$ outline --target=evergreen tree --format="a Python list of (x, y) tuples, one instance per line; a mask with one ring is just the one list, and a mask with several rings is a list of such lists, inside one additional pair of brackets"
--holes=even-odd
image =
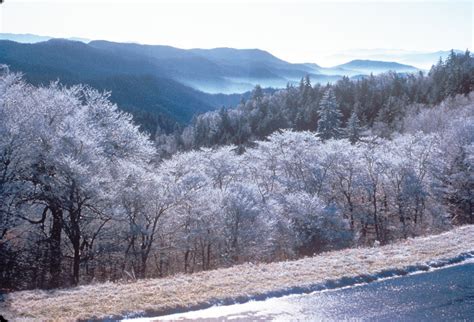
[(320, 104), (318, 113), (319, 117), (318, 126), (318, 136), (323, 140), (327, 140), (333, 138), (337, 138), (341, 136), (340, 120), (342, 115), (339, 110), (333, 90), (330, 87), (325, 93), (322, 98)]
[(352, 144), (354, 144), (359, 141), (360, 141), (361, 136), (364, 129), (361, 125), (361, 123), (359, 119), (355, 110), (354, 110), (351, 115), (348, 121), (345, 131), (346, 136)]
[(219, 136), (217, 139), (220, 145), (221, 144), (225, 144), (231, 142), (233, 142), (234, 136), (234, 129), (233, 129), (231, 121), (229, 117), (228, 112), (225, 108), (221, 108), (219, 111), (220, 121), (219, 132)]
[(259, 102), (263, 97), (264, 96), (263, 91), (260, 85), (256, 85), (252, 93), (252, 99)]
[(300, 103), (304, 104), (307, 104), (311, 97), (311, 92), (312, 88), (310, 79), (309, 75), (306, 75), (305, 77), (301, 79), (300, 86), (300, 90), (302, 102)]
[(461, 78), (460, 93), (467, 95), (473, 90), (474, 90), (474, 58), (469, 51), (467, 49), (462, 58), (461, 69)]

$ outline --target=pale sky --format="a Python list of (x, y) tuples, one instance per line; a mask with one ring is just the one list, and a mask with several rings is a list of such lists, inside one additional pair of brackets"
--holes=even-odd
[(57, 37), (81, 37), (91, 39), (103, 39), (122, 42), (129, 41), (141, 43), (169, 45), (181, 48), (205, 48), (224, 47), (264, 49), (281, 58), (293, 62), (318, 62), (324, 55), (349, 49), (367, 49), (382, 48), (421, 51), (447, 50), (453, 48), (464, 50), (472, 49), (474, 24), (473, 20), (474, 0), (402, 1), (366, 1), (254, 0), (209, 0), (205, 1), (195, 0), (131, 0), (127, 1), (113, 0), (48, 0), (6, 0), (0, 6), (0, 33), (27, 33)]

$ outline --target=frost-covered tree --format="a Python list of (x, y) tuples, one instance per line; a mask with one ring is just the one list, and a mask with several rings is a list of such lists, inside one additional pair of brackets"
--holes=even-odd
[(334, 205), (324, 205), (324, 201), (318, 197), (303, 191), (293, 192), (295, 193), (284, 194), (277, 199), (280, 203), (284, 217), (288, 218), (292, 232), (295, 236), (293, 247), (297, 248), (299, 253), (306, 255), (311, 255), (328, 249), (341, 248), (351, 244), (352, 236), (349, 231), (347, 222)]
[(341, 127), (341, 118), (342, 114), (340, 113), (336, 99), (333, 90), (329, 88), (324, 94), (319, 105), (319, 110), (318, 112), (319, 118), (317, 126), (318, 135), (322, 140), (335, 139), (340, 137), (342, 132)]
[(474, 222), (474, 183), (473, 170), (474, 166), (472, 152), (472, 147), (474, 140), (474, 128), (473, 124), (474, 116), (467, 119), (457, 118), (451, 121), (452, 126), (445, 134), (438, 150), (437, 158), (433, 160), (434, 172), (436, 179), (435, 183), (440, 197), (445, 199), (448, 212), (455, 223), (464, 224)]
[[(362, 125), (374, 134), (387, 138), (402, 130), (400, 122), (405, 116), (405, 109), (414, 104), (426, 108), (439, 103), (445, 99), (459, 94), (467, 95), (474, 89), (474, 57), (468, 52), (461, 54), (452, 53), (444, 63), (441, 59), (438, 65), (433, 66), (428, 74), (421, 73), (401, 75), (393, 72), (384, 73), (376, 76), (372, 75), (358, 79), (343, 78), (329, 85), (312, 84), (308, 76), (304, 77), (298, 87), (290, 84), (284, 89), (274, 90), (256, 87), (251, 97), (241, 102), (236, 108), (217, 111), (211, 111), (196, 117), (193, 123), (184, 128), (176, 127), (177, 131), (172, 135), (176, 151), (217, 145), (236, 144), (241, 150), (255, 140), (261, 140), (277, 130), (290, 129), (298, 131), (317, 130), (322, 96), (330, 90), (334, 93), (340, 115), (340, 124), (346, 126), (353, 110), (356, 110)], [(169, 141), (164, 141), (164, 145), (169, 147)]]
[[(454, 224), (472, 223), (472, 187), (474, 106), (472, 96), (454, 97), (431, 109), (421, 104), (403, 106), (392, 128), (385, 137), (369, 136), (360, 141), (360, 123), (350, 113), (352, 104), (365, 106), (356, 113), (369, 125), (376, 119), (379, 109), (393, 97), (407, 94), (408, 101), (418, 94), (419, 76), (404, 78), (389, 74), (353, 82), (348, 79), (333, 85), (334, 93), (304, 79), (300, 88), (294, 87), (242, 103), (241, 107), (197, 116), (193, 126), (173, 135), (157, 132), (155, 144), (135, 126), (130, 115), (120, 112), (107, 95), (83, 86), (64, 87), (57, 83), (41, 87), (28, 86), (19, 76), (4, 71), (0, 76), (0, 253), (0, 284), (11, 288), (55, 287), (101, 280), (163, 276), (180, 272), (194, 272), (250, 261), (271, 261), (296, 257), (349, 246), (372, 245), (376, 239), (382, 243), (445, 229)], [(323, 140), (315, 132), (278, 129), (294, 126), (299, 113), (302, 129), (316, 122), (316, 109), (324, 93), (321, 105), (332, 106), (331, 115), (339, 114), (334, 99), (341, 100), (342, 122), (354, 130), (352, 136), (339, 139), (335, 132)], [(245, 145), (246, 140), (255, 140), (253, 145)], [(235, 144), (215, 147), (230, 141)]]
[[(25, 186), (16, 193), (16, 216), (38, 227), (46, 237), (46, 241), (49, 245), (48, 255), (49, 259), (50, 286), (57, 286), (61, 281), (63, 255), (72, 259), (71, 283), (75, 284), (79, 282), (80, 266), (86, 259), (89, 249), (93, 249), (96, 238), (103, 227), (111, 218), (110, 206), (116, 192), (114, 184), (120, 177), (120, 162), (126, 160), (137, 163), (152, 156), (153, 152), (150, 141), (131, 122), (131, 116), (118, 111), (116, 106), (109, 102), (107, 95), (82, 86), (66, 88), (54, 83), (47, 87), (36, 88), (25, 84), (19, 79), (2, 96), (3, 101), (1, 114), (11, 115), (2, 126), (2, 131), (29, 143), (17, 149), (23, 156), (11, 166), (16, 168), (17, 178), (14, 186)], [(7, 152), (10, 147), (1, 148)], [(19, 121), (18, 117), (22, 117), (24, 121)]]
[(353, 111), (347, 123), (347, 125), (344, 131), (345, 133), (345, 137), (353, 144), (357, 143), (361, 138), (363, 134), (364, 128), (361, 124), (361, 123), (357, 115), (356, 111)]

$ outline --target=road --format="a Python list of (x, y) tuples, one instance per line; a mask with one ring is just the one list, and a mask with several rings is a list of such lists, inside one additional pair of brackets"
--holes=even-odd
[(465, 263), (428, 272), (378, 281), (367, 284), (339, 289), (300, 295), (293, 295), (261, 301), (253, 301), (246, 303), (227, 306), (215, 307), (197, 311), (160, 317), (157, 319), (203, 319), (207, 321), (216, 319), (265, 320), (342, 320), (346, 319), (388, 321), (435, 321), (458, 320), (474, 321), (474, 260)]

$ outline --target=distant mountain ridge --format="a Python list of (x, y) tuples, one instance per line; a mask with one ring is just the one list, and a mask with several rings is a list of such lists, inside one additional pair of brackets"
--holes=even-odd
[(9, 40), (0, 40), (0, 63), (9, 65), (12, 70), (24, 73), (27, 80), (34, 84), (45, 84), (59, 79), (63, 83), (69, 85), (80, 83), (88, 84), (100, 90), (111, 91), (111, 99), (124, 109), (133, 113), (142, 124), (150, 122), (146, 127), (152, 132), (159, 127), (171, 132), (175, 122), (185, 124), (198, 114), (224, 106), (236, 106), (241, 99), (250, 96), (249, 92), (258, 84), (265, 88), (283, 88), (290, 84), (297, 84), (304, 76), (309, 75), (313, 83), (325, 83), (338, 81), (344, 75), (358, 79), (372, 73), (376, 74), (390, 70), (401, 73), (417, 72), (415, 67), (394, 62), (359, 60), (328, 68), (312, 63), (289, 63), (264, 50), (256, 49), (217, 48), (211, 49), (184, 49), (160, 45), (143, 45), (132, 43), (121, 43), (99, 40), (87, 42), (64, 39), (49, 39), (45, 41), (32, 42), (39, 39), (32, 35), (26, 35), (33, 38), (31, 43), (22, 43)]
[(250, 90), (257, 84), (267, 87), (285, 87), (288, 82), (296, 82), (309, 73), (315, 81), (320, 80), (324, 82), (333, 81), (334, 77), (326, 75), (318, 75), (316, 70), (311, 66), (304, 64), (291, 64), (276, 57), (265, 51), (257, 49), (235, 49), (231, 48), (197, 49), (186, 50), (168, 46), (154, 45), (142, 45), (130, 43), (118, 43), (106, 41), (93, 41), (88, 44), (95, 48), (106, 50), (112, 53), (144, 58), (159, 68), (162, 73), (182, 83), (202, 91), (212, 93), (227, 93), (244, 92)]
[(345, 76), (357, 76), (363, 73), (367, 74), (384, 72), (390, 70), (400, 72), (417, 71), (416, 67), (397, 64), (378, 66), (367, 66), (363, 69), (351, 69), (347, 66), (336, 66), (332, 68), (326, 68), (310, 63), (290, 63), (276, 57), (270, 53), (259, 49), (236, 49), (232, 48), (192, 49), (186, 50), (168, 46), (156, 45), (143, 45), (132, 43), (120, 43), (100, 40), (89, 42), (89, 46), (108, 51), (112, 53), (129, 57), (141, 57), (156, 66), (166, 76), (191, 87), (208, 93), (232, 93), (250, 91), (257, 83), (264, 87), (283, 88), (289, 83), (293, 84), (298, 83), (301, 78), (307, 75), (311, 77), (312, 81), (322, 83), (333, 82)]
[[(322, 67), (313, 63), (289, 63), (277, 57), (266, 51), (258, 49), (238, 49), (225, 47), (209, 49), (183, 49), (162, 45), (145, 45), (134, 43), (121, 43), (102, 40), (93, 40), (83, 44), (113, 55), (132, 60), (138, 60), (149, 65), (148, 69), (153, 74), (157, 73), (160, 77), (172, 79), (185, 85), (204, 92), (229, 94), (246, 92), (252, 90), (254, 86), (258, 84), (264, 87), (282, 88), (289, 84), (297, 84), (303, 76), (309, 75), (314, 83), (326, 83), (336, 81), (344, 76), (357, 77), (366, 74), (385, 72), (389, 70), (406, 73), (416, 71), (416, 67), (410, 66), (393, 65), (391, 69), (367, 66), (361, 69), (352, 69), (346, 64), (333, 67)], [(15, 35), (10, 34), (0, 34), (0, 38), (7, 36), (11, 40)], [(38, 40), (50, 38), (48, 37), (38, 36)], [(49, 39), (53, 41), (61, 41), (57, 39)], [(34, 39), (34, 34), (28, 36)]]
[[(395, 61), (402, 64), (411, 65), (426, 70), (430, 69), (432, 65), (436, 64), (440, 57), (444, 60), (448, 57), (451, 51), (449, 50), (440, 50), (432, 52), (411, 51), (405, 50), (381, 49), (365, 49), (363, 50), (350, 50), (332, 54), (321, 59), (326, 62), (333, 65), (352, 60), (367, 60), (365, 59), (380, 61)], [(463, 53), (464, 51), (458, 49), (454, 49), (454, 53)]]
[(364, 60), (357, 59), (341, 65), (335, 66), (335, 68), (339, 68), (344, 70), (348, 70), (362, 73), (377, 73), (391, 71), (396, 71), (401, 73), (414, 72), (420, 71), (415, 67), (395, 62), (384, 61)]
[[(54, 37), (46, 36), (42, 36), (28, 33), (24, 34), (4, 33), (0, 33), (0, 40), (9, 40), (21, 43), (35, 43), (40, 42), (47, 41), (51, 39), (54, 39)], [(77, 37), (71, 37), (66, 39), (69, 39), (67, 40), (86, 42), (86, 43), (90, 41), (91, 40), (83, 38)]]
[(134, 113), (136, 119), (140, 122), (155, 122), (146, 127), (152, 132), (159, 126), (167, 131), (171, 131), (175, 122), (186, 123), (190, 121), (193, 116), (222, 106), (234, 106), (241, 100), (242, 94), (228, 95), (213, 95), (201, 92), (167, 77), (152, 63), (145, 60), (118, 55), (95, 48), (84, 43), (60, 39), (53, 39), (45, 42), (26, 44), (5, 40), (0, 40), (0, 63), (8, 65), (11, 70), (24, 73), (25, 79), (34, 84), (46, 84), (59, 79), (63, 84), (70, 85), (81, 83), (90, 85), (100, 90), (111, 91), (111, 99), (123, 109)]

